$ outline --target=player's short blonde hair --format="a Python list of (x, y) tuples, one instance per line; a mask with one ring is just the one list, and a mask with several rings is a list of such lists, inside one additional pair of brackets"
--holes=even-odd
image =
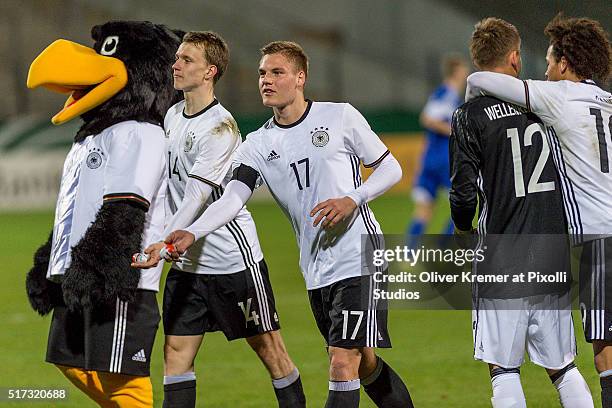
[(279, 53), (286, 57), (290, 61), (292, 62), (298, 72), (303, 71), (307, 77), (308, 73), (308, 64), (309, 66), (308, 58), (302, 47), (297, 43), (289, 41), (274, 41), (264, 46), (260, 50), (262, 56)]
[(512, 51), (517, 50), (520, 46), (520, 36), (518, 31), (515, 26), (504, 20), (499, 18), (489, 17), (478, 22), (472, 35), (470, 43), (470, 51), (473, 64), (479, 69), (486, 69), (495, 67), (501, 65), (504, 61), (505, 57)]
[(213, 80), (214, 84), (218, 81), (226, 70), (229, 62), (229, 49), (226, 42), (224, 40), (219, 34), (211, 31), (190, 31), (185, 34), (181, 42), (191, 44), (203, 50), (204, 58), (208, 64), (216, 66), (217, 72)]

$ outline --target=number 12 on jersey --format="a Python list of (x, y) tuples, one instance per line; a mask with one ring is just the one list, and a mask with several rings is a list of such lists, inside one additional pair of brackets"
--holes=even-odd
[[(555, 185), (554, 181), (546, 182), (538, 182), (548, 159), (550, 151), (543, 127), (537, 123), (532, 123), (525, 129), (524, 140), (524, 145), (528, 147), (532, 145), (532, 136), (539, 133), (542, 139), (542, 149), (533, 172), (529, 180), (527, 188), (527, 193), (534, 193), (555, 190)], [(521, 155), (521, 149), (519, 137), (519, 133), (517, 128), (507, 129), (507, 136), (510, 140), (511, 144), (513, 162), (515, 187), (515, 193), (516, 197), (525, 197), (525, 186), (523, 174), (523, 167)]]

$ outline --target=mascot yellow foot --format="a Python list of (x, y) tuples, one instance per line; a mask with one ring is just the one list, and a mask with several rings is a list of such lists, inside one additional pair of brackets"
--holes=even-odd
[(147, 408), (153, 406), (153, 396), (152, 385), (149, 377), (141, 377), (112, 373), (108, 373), (86, 370), (79, 368), (57, 365), (58, 368), (72, 383), (101, 407), (107, 408)]

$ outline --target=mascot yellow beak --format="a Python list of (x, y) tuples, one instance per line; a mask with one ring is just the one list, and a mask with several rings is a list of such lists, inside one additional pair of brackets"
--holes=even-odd
[(126, 68), (123, 62), (119, 59), (98, 54), (94, 49), (69, 41), (60, 39), (49, 45), (32, 63), (29, 70), (27, 81), (27, 88), (35, 88), (41, 86), (56, 92), (70, 94), (62, 110), (52, 117), (52, 123), (58, 125), (66, 122), (94, 108), (108, 100), (124, 88), (127, 83), (128, 77)]

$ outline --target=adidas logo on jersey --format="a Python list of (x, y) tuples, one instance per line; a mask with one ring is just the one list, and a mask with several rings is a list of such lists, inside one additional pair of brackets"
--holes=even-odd
[(144, 349), (142, 349), (136, 353), (132, 358), (132, 360), (142, 362), (146, 362), (146, 359)]
[(281, 158), (280, 157), (273, 149), (268, 156), (267, 159), (267, 161), (271, 161), (277, 159)]

